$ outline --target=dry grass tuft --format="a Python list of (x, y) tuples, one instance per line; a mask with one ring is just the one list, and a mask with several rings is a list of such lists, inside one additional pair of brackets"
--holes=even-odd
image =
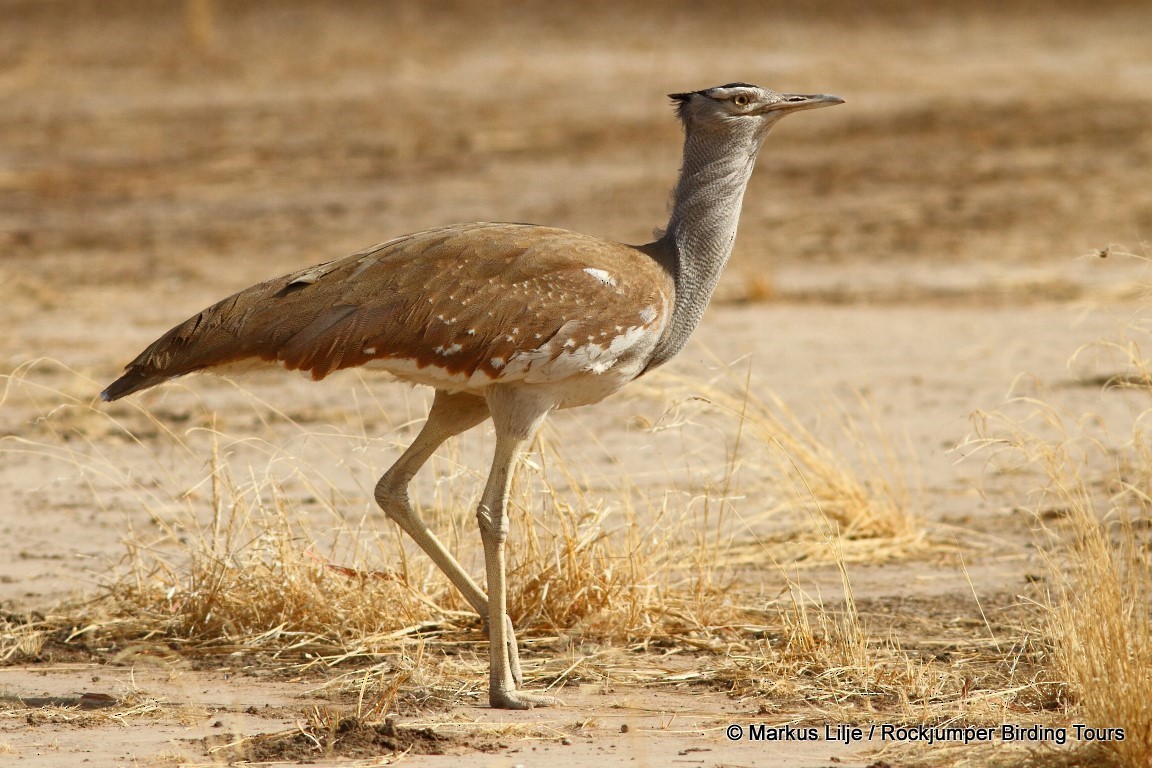
[(827, 410), (841, 432), (839, 442), (850, 445), (849, 451), (837, 451), (804, 426), (793, 411), (775, 395), (763, 400), (750, 398), (743, 414), (758, 435), (778, 449), (778, 474), (792, 473), (788, 487), (794, 491), (789, 503), (796, 507), (812, 507), (834, 527), (840, 537), (849, 541), (863, 539), (887, 539), (914, 548), (924, 539), (924, 520), (913, 501), (910, 480), (901, 468), (914, 467), (915, 463), (901, 458), (883, 434), (863, 399), (857, 401), (871, 428), (862, 427), (841, 404), (835, 403)]
[(0, 610), (0, 665), (20, 662), (25, 659), (35, 658), (39, 656), (51, 631), (50, 627), (45, 624), (43, 617), (21, 616)]
[(1055, 582), (1049, 631), (1054, 647), (1056, 664), (1069, 686), (1071, 697), (1086, 726), (1102, 729), (1123, 729), (1123, 741), (1104, 741), (1099, 746), (1114, 764), (1128, 768), (1145, 768), (1152, 760), (1152, 630), (1152, 564), (1146, 544), (1147, 509), (1137, 521), (1123, 510), (1112, 510), (1101, 517), (1086, 488), (1069, 486), (1067, 499), (1070, 511), (1063, 536), (1067, 544), (1066, 556), (1053, 561), (1051, 571)]
[[(1152, 566), (1147, 545), (1147, 531), (1152, 522), (1152, 498), (1146, 490), (1152, 486), (1152, 441), (1141, 416), (1135, 420), (1131, 439), (1116, 446), (1102, 418), (1080, 414), (1071, 425), (1057, 408), (1038, 397), (1016, 401), (997, 414), (978, 414), (978, 432), (998, 471), (1033, 472), (1040, 482), (1025, 508), (1032, 512), (1047, 564), (1047, 591), (1042, 600), (1048, 614), (1037, 639), (1050, 649), (1051, 677), (1062, 682), (1070, 721), (1098, 729), (1123, 729), (1123, 740), (1081, 741), (1070, 758), (1084, 764), (1146, 768), (1152, 761), (1152, 620)], [(1023, 417), (1008, 417), (1014, 408), (1024, 412)]]
[(884, 432), (867, 402), (858, 397), (854, 409), (834, 400), (818, 415), (827, 427), (820, 431), (810, 427), (778, 396), (770, 392), (760, 396), (753, 389), (750, 373), (738, 378), (727, 366), (717, 378), (705, 386), (667, 376), (660, 379), (681, 406), (695, 402), (717, 410), (726, 417), (738, 418), (739, 465), (743, 496), (765, 499), (760, 510), (743, 504), (744, 526), (756, 534), (735, 542), (730, 562), (823, 565), (845, 562), (879, 563), (907, 558), (939, 547), (929, 542), (915, 475), (917, 464), (907, 451), (898, 450)]
[[(137, 719), (158, 719), (171, 714), (172, 708), (162, 700), (147, 695), (139, 691), (130, 691), (119, 698), (101, 694), (86, 694), (79, 696), (54, 698), (50, 697), (20, 698), (0, 696), (0, 723), (19, 720), (31, 725), (66, 725), (74, 727), (93, 727), (107, 725), (123, 725), (126, 720)], [(197, 711), (194, 716), (204, 716), (203, 711)]]
[[(345, 574), (335, 570), (313, 552), (308, 542), (318, 537), (302, 522), (288, 499), (267, 488), (268, 496), (243, 493), (232, 487), (226, 475), (222, 485), (228, 492), (225, 517), (204, 528), (191, 528), (184, 536), (184, 547), (172, 554), (149, 548), (139, 539), (128, 540), (128, 570), (107, 585), (99, 631), (104, 635), (118, 634), (127, 639), (158, 636), (195, 654), (261, 653), (301, 658), (335, 658), (356, 654), (371, 655), (404, 643), (406, 637), (439, 630), (428, 600), (408, 585), (402, 576), (390, 573)], [(446, 620), (438, 611), (435, 619)]]
[(843, 562), (840, 566), (844, 597), (839, 603), (826, 603), (803, 596), (796, 582), (769, 630), (743, 652), (725, 659), (720, 674), (738, 695), (758, 697), (761, 713), (794, 717), (801, 711), (806, 722), (880, 722), (997, 724), (1024, 710), (1037, 717), (1050, 699), (1049, 685), (1040, 676), (1036, 650), (1020, 644), (1018, 628), (1010, 627), (1003, 637), (989, 637), (980, 626), (961, 634), (949, 631), (947, 641), (937, 636), (921, 640), (904, 629), (901, 641), (893, 627), (877, 630), (859, 610)]

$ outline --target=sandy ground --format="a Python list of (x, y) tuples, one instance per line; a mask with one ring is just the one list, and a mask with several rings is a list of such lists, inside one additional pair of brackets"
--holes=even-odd
[[(1099, 390), (1098, 379), (1121, 369), (1122, 360), (1076, 350), (1122, 333), (1138, 315), (1146, 271), (1141, 260), (1152, 225), (1152, 52), (1147, 39), (1152, 10), (1146, 3), (948, 3), (831, 4), (819, 12), (749, 3), (590, 4), (578, 12), (502, 2), (481, 10), (450, 4), (0, 1), (0, 367), (23, 378), (0, 403), (0, 488), (9, 502), (0, 516), (0, 609), (27, 613), (91, 591), (122, 554), (126, 528), (144, 526), (151, 511), (117, 498), (94, 504), (91, 476), (19, 441), (52, 442), (42, 423), (66, 394), (86, 401), (147, 343), (181, 319), (241, 286), (420, 228), (467, 220), (534, 221), (639, 243), (664, 221), (680, 140), (663, 93), (743, 79), (782, 90), (836, 93), (847, 105), (787, 120), (772, 135), (748, 193), (737, 252), (695, 342), (669, 367), (672, 374), (708, 380), (723, 363), (750, 364), (755, 387), (777, 392), (802, 418), (817, 418), (829, 396), (868, 395), (885, 434), (907, 436), (921, 476), (923, 509), (933, 531), (965, 548), (964, 561), (924, 559), (852, 568), (857, 600), (896, 604), (931, 598), (975, 616), (975, 595), (995, 600), (1023, 592), (1037, 564), (1027, 521), (1014, 513), (1029, 479), (997, 475), (954, 449), (972, 434), (971, 412), (996, 408), (1012, 395), (1042, 395), (1072, 415), (1097, 414), (1118, 431), (1147, 405), (1136, 394)], [(307, 681), (267, 680), (185, 665), (60, 659), (0, 667), (0, 696), (31, 703), (27, 716), (0, 718), (0, 762), (32, 766), (212, 762), (203, 739), (289, 729), (316, 700)], [(478, 752), (462, 737), (448, 743), (449, 757), (407, 756), (416, 765), (849, 766), (874, 761), (834, 742), (784, 746), (728, 741), (725, 725), (754, 722), (760, 703), (702, 689), (663, 686), (566, 690), (564, 708), (508, 714), (465, 703), (438, 722), (537, 723), (537, 736), (495, 736)], [(603, 460), (649, 484), (662, 482), (645, 461), (684, 450), (681, 438), (633, 428), (637, 417), (656, 422), (669, 404), (648, 390), (554, 419), (555, 434), (596, 434)], [(85, 727), (36, 717), (35, 700), (55, 697), (85, 707), (85, 692), (144, 695), (165, 703), (155, 714)], [(286, 378), (254, 384), (261, 398), (323, 422), (353, 419), (325, 388)], [(235, 434), (251, 415), (230, 385), (203, 380), (193, 386)], [(381, 384), (385, 417), (363, 428), (386, 430), (420, 415), (421, 395)], [(175, 426), (189, 394), (181, 390), (142, 401)], [(95, 439), (102, 456), (122, 464), (138, 460), (132, 446)], [(828, 568), (810, 576), (834, 600), (839, 578)], [(175, 460), (171, 471), (195, 476), (204, 460)], [(701, 429), (700, 469), (717, 458)], [(482, 437), (464, 455), (483, 462)]]

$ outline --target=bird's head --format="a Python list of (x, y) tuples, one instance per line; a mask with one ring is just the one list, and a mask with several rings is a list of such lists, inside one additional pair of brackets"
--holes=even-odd
[(669, 95), (676, 102), (679, 116), (688, 129), (713, 127), (724, 131), (748, 135), (762, 140), (772, 125), (784, 116), (793, 112), (844, 103), (842, 98), (825, 94), (805, 95), (779, 93), (747, 83), (732, 83), (697, 91)]

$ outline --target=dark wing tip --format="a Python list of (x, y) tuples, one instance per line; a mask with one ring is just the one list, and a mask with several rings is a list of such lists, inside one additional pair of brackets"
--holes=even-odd
[(167, 377), (157, 377), (146, 374), (137, 369), (130, 369), (100, 393), (100, 398), (106, 402), (111, 402), (155, 385)]

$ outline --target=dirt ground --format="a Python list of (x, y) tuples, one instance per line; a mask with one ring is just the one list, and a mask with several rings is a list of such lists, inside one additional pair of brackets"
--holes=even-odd
[[(89, 435), (86, 445), (58, 445), (43, 425), (69, 396), (88, 403), (145, 344), (195, 311), (251, 283), (412, 231), (461, 220), (530, 221), (641, 243), (663, 222), (681, 146), (665, 94), (743, 79), (783, 91), (835, 93), (846, 105), (787, 119), (771, 135), (747, 194), (735, 255), (694, 343), (669, 366), (669, 374), (707, 381), (726, 363), (751, 372), (754, 389), (776, 392), (803, 419), (818, 419), (830, 396), (867, 395), (881, 430), (911, 446), (928, 531), (963, 554), (851, 566), (854, 595), (867, 612), (972, 617), (1026, 593), (1039, 566), (1028, 519), (1014, 513), (1035, 478), (993, 472), (955, 448), (972, 435), (972, 411), (997, 409), (1012, 395), (1042, 396), (1071, 415), (1093, 414), (1118, 433), (1148, 405), (1139, 393), (1100, 389), (1099, 381), (1122, 369), (1123, 359), (1080, 348), (1121, 335), (1139, 316), (1147, 274), (1144, 259), (1152, 229), (1152, 4), (1115, 2), (797, 3), (454, 3), (0, 0), (0, 373), (12, 373), (1, 399), (0, 611), (26, 615), (93, 592), (124, 554), (123, 539), (155, 513), (103, 486), (56, 450), (92, 452), (127, 467), (148, 447)], [(0, 763), (30, 766), (213, 763), (230, 736), (290, 731), (318, 701), (314, 679), (269, 678), (180, 661), (89, 658), (62, 648), (33, 662), (0, 666), (0, 717)], [(878, 758), (834, 741), (785, 745), (728, 740), (725, 726), (754, 722), (764, 700), (668, 683), (566, 688), (565, 707), (517, 713), (491, 711), (470, 698), (435, 714), (398, 710), (399, 722), (437, 734), (402, 759), (412, 765), (863, 766)], [(670, 405), (656, 386), (553, 419), (554, 435), (597, 436), (586, 457), (655, 490), (667, 475), (649, 469), (688, 449), (698, 473), (724, 464), (712, 430), (669, 433), (634, 426), (659, 421)], [(358, 420), (333, 389), (286, 376), (253, 384), (259, 398), (317, 429)], [(182, 390), (141, 398), (170, 429), (181, 430), (187, 401), (204, 402), (233, 434), (242, 433), (253, 408), (227, 383), (203, 379)], [(375, 387), (384, 413), (363, 429), (387, 431), (421, 416), (422, 394), (384, 382)], [(79, 715), (102, 708), (100, 695), (154, 702), (146, 713), (95, 720)], [(841, 579), (831, 565), (807, 576), (826, 599), (836, 600)], [(205, 456), (165, 456), (174, 475), (201, 473)], [(78, 717), (37, 717), (38, 706), (73, 704)], [(484, 462), (483, 437), (461, 449), (474, 466)]]

